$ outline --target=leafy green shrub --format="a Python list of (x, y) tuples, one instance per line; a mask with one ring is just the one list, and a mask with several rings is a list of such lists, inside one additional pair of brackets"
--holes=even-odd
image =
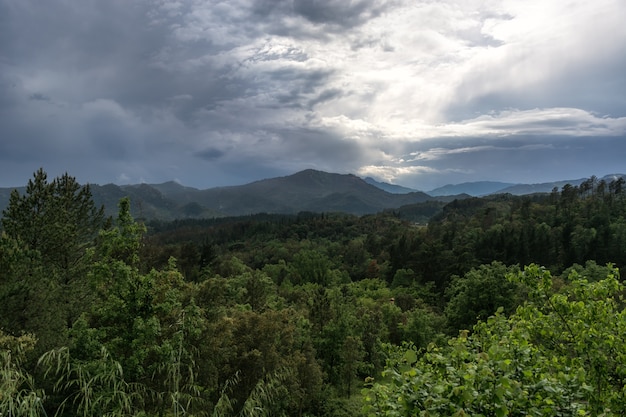
[(510, 279), (521, 282), (530, 288), (529, 300), (508, 318), (500, 310), (493, 316), (475, 326), (471, 335), (465, 330), (443, 347), (430, 346), (424, 353), (409, 345), (394, 351), (381, 380), (363, 391), (366, 402), (365, 411), (372, 416), (507, 416), (618, 415), (626, 404), (624, 385), (626, 378), (626, 317), (621, 298), (623, 287), (615, 270), (604, 279), (591, 283), (573, 272), (562, 292), (553, 293), (551, 273), (533, 265)]

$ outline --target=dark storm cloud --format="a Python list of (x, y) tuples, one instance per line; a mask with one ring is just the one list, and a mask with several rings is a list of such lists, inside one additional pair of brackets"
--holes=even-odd
[[(339, 90), (334, 89), (329, 93), (330, 90), (321, 91), (315, 98), (309, 98), (325, 86), (327, 80), (333, 75), (333, 71), (325, 70), (306, 70), (285, 68), (269, 71), (268, 76), (272, 83), (283, 86), (287, 86), (289, 90), (283, 91), (284, 87), (280, 87), (275, 90), (275, 102), (268, 101), (267, 106), (282, 108), (283, 107), (304, 109), (309, 108), (317, 103), (331, 98), (329, 95), (326, 99), (324, 96), (330, 94), (339, 95)], [(257, 88), (261, 88), (260, 84)]]
[(29, 100), (44, 101), (50, 101), (50, 98), (40, 93), (34, 93), (29, 96)]
[(218, 159), (224, 155), (225, 153), (224, 151), (214, 148), (208, 148), (201, 151), (195, 152), (194, 155), (198, 157), (209, 161)]
[[(369, 20), (377, 17), (386, 10), (394, 6), (394, 1), (367, 0), (355, 1), (329, 0), (322, 1), (315, 0), (258, 0), (250, 2), (251, 17), (268, 25), (265, 29), (270, 33), (282, 35), (301, 36), (325, 36), (327, 32), (339, 33), (363, 24)], [(306, 30), (301, 27), (292, 27), (287, 20), (299, 17), (316, 26), (319, 30)]]
[[(204, 162), (204, 169), (198, 172), (202, 178), (210, 177), (212, 172), (217, 172), (220, 178), (219, 185), (230, 185), (248, 182), (254, 179), (267, 178), (287, 175), (306, 168), (310, 168), (343, 173), (356, 172), (359, 166), (358, 161), (362, 160), (364, 149), (356, 142), (347, 140), (337, 133), (328, 130), (311, 127), (293, 126), (295, 127), (276, 126), (270, 129), (246, 134), (245, 128), (238, 132), (220, 132), (224, 136), (240, 138), (238, 142), (231, 142), (228, 149), (217, 148), (209, 146), (194, 153), (194, 157)], [(211, 143), (220, 143), (219, 136), (210, 140)], [(241, 179), (250, 178), (247, 182)]]
[[(181, 44), (179, 49), (169, 27), (157, 24), (150, 20), (150, 4), (146, 2), (59, 2), (2, 2), (0, 4), (4, 23), (0, 29), (0, 107), (7, 109), (0, 117), (3, 132), (0, 147), (5, 158), (19, 158), (28, 153), (31, 160), (40, 160), (38, 152), (61, 157), (60, 164), (67, 163), (78, 149), (88, 157), (95, 153), (104, 161), (111, 159), (141, 158), (150, 154), (150, 150), (170, 140), (172, 149), (182, 144), (177, 140), (167, 138), (190, 133), (179, 126), (194, 123), (197, 112), (217, 106), (217, 102), (240, 96), (241, 81), (223, 79), (229, 68), (214, 68), (212, 62), (204, 62), (200, 70), (192, 71), (169, 66), (174, 62), (211, 54), (215, 51), (210, 42), (203, 42), (199, 51)], [(80, 170), (87, 171), (98, 168), (86, 161)], [(171, 129), (180, 129), (170, 137)]]
[(54, 0), (42, 3), (25, 0), (20, 2), (9, 2), (7, 9), (9, 25), (3, 26), (0, 46), (6, 71), (44, 71), (51, 75), (58, 71), (75, 82), (74, 86), (68, 83), (58, 94), (63, 95), (79, 94), (98, 97), (109, 88), (115, 88), (114, 94), (123, 88), (133, 88), (130, 80), (139, 81), (147, 65), (150, 54), (155, 52), (162, 39), (146, 25), (141, 8), (130, 6), (125, 2), (113, 1), (109, 2), (89, 1), (71, 3)]
[[(626, 56), (621, 52), (626, 44), (625, 5), (614, 0), (568, 5), (533, 0), (496, 4), (480, 0), (465, 3), (397, 0), (316, 1), (300, 0), (171, 1), (167, 0), (108, 1), (86, 0), (0, 0), (0, 186), (23, 184), (40, 165), (54, 173), (67, 171), (92, 183), (178, 180), (185, 184), (202, 187), (240, 183), (308, 168), (340, 172), (379, 171), (395, 182), (484, 172), (490, 166), (498, 175), (519, 165), (522, 173), (534, 162), (552, 159), (564, 170), (584, 163), (602, 168), (623, 150), (621, 139), (626, 133)], [(584, 155), (593, 155), (603, 162), (589, 162)], [(592, 137), (601, 137), (594, 147)]]
[(384, 2), (361, 0), (363, 1), (356, 1), (330, 0), (324, 1), (294, 0), (293, 5), (294, 11), (313, 23), (319, 23), (337, 25), (341, 27), (350, 27), (358, 25), (368, 20), (381, 14), (387, 6)]

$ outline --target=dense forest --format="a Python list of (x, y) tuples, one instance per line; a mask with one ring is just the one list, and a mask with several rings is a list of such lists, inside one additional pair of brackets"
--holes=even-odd
[(2, 215), (0, 243), (0, 416), (431, 416), (622, 415), (626, 405), (626, 320), (619, 268), (626, 264), (626, 191), (622, 177), (609, 183), (593, 177), (578, 186), (567, 185), (548, 194), (524, 196), (498, 195), (443, 203), (429, 202), (363, 216), (338, 213), (262, 214), (240, 217), (165, 222), (133, 219), (128, 198), (120, 199), (116, 218), (109, 218), (93, 202), (89, 189), (67, 174), (49, 181), (44, 170), (36, 171), (23, 194), (15, 191)]

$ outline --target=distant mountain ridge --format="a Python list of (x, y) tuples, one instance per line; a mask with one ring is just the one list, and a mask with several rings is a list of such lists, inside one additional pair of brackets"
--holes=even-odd
[[(425, 192), (432, 197), (451, 195), (466, 194), (477, 197), (498, 194), (526, 195), (538, 193), (550, 193), (555, 187), (560, 190), (564, 185), (569, 184), (573, 186), (578, 186), (590, 178), (578, 178), (580, 179), (563, 180), (550, 182), (530, 184), (516, 184), (500, 182), (487, 181), (469, 182), (458, 184), (451, 184)], [(626, 178), (626, 174), (610, 174), (596, 179), (599, 181), (604, 181), (608, 183), (620, 177)]]
[(477, 182), (467, 182), (459, 184), (449, 184), (432, 190), (427, 192), (430, 196), (444, 196), (464, 193), (473, 196), (483, 196), (499, 192), (504, 189), (514, 186), (516, 184), (490, 181), (479, 181)]
[[(433, 200), (433, 198), (422, 192), (412, 192), (404, 194), (393, 194), (367, 183), (361, 178), (351, 174), (337, 174), (311, 170), (306, 170), (288, 176), (266, 179), (239, 186), (218, 187), (204, 190), (184, 186), (172, 181), (160, 184), (149, 184), (117, 185), (113, 184), (99, 185), (89, 184), (95, 203), (99, 206), (103, 204), (108, 215), (116, 215), (118, 201), (124, 197), (129, 197), (131, 201), (131, 212), (136, 218), (170, 220), (185, 218), (205, 218), (248, 215), (260, 213), (293, 214), (305, 211), (318, 212), (344, 212), (359, 215), (370, 214), (407, 205)], [(0, 189), (0, 210), (7, 206), (11, 189)]]
[(204, 190), (198, 190), (193, 193), (171, 192), (164, 194), (180, 201), (195, 202), (213, 211), (231, 215), (244, 215), (262, 212), (275, 213), (296, 213), (302, 211), (340, 211), (356, 214), (365, 214), (378, 212), (386, 208), (392, 208), (407, 204), (427, 201), (432, 198), (425, 193), (417, 192), (402, 195), (389, 193), (366, 182), (353, 174), (334, 174), (309, 169), (289, 176), (266, 179), (239, 186), (220, 187)]
[[(308, 169), (288, 176), (266, 179), (239, 186), (217, 187), (203, 190), (182, 185), (173, 181), (157, 184), (117, 185), (113, 184), (97, 185), (89, 184), (96, 205), (104, 205), (107, 214), (114, 216), (117, 212), (117, 203), (124, 197), (130, 197), (132, 214), (138, 218), (168, 220), (187, 218), (206, 218), (248, 215), (260, 213), (292, 214), (305, 211), (318, 212), (343, 212), (360, 215), (377, 213), (386, 209), (397, 209), (401, 207), (431, 201), (448, 202), (452, 200), (497, 193), (508, 193), (519, 195), (551, 191), (554, 187), (561, 188), (564, 184), (579, 185), (584, 179), (537, 184), (511, 184), (487, 181), (446, 186), (430, 191), (433, 195), (401, 186), (379, 182), (371, 178), (363, 179), (355, 175), (330, 173)], [(7, 206), (12, 188), (0, 188), (0, 211)], [(608, 182), (624, 174), (614, 174), (599, 178)], [(19, 187), (18, 192), (23, 193), (26, 187)]]

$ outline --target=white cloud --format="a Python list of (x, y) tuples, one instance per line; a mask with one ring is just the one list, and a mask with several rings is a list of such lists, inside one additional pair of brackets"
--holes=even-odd
[[(489, 168), (499, 175), (505, 168), (488, 159), (494, 155), (533, 154), (558, 148), (555, 137), (566, 138), (572, 150), (588, 137), (610, 137), (613, 145), (626, 133), (626, 55), (626, 3), (620, 0), (576, 1), (515, 0), (419, 1), (412, 0), (329, 2), (254, 0), (149, 0), (135, 3), (111, 2), (23, 1), (15, 3), (0, 2), (6, 14), (0, 33), (0, 137), (14, 140), (0, 142), (0, 157), (4, 161), (54, 158), (58, 166), (85, 163), (85, 172), (95, 171), (93, 160), (120, 160), (101, 173), (112, 182), (122, 171), (130, 178), (189, 179), (221, 183), (220, 178), (247, 180), (310, 166), (333, 171), (378, 172), (381, 179), (412, 179), (467, 174)], [(607, 159), (620, 152), (608, 150)]]
[(386, 165), (382, 166), (369, 165), (360, 168), (357, 173), (361, 176), (364, 177), (370, 176), (384, 180), (385, 182), (394, 183), (397, 179), (417, 174), (434, 174), (438, 172), (436, 169), (424, 166), (407, 166), (403, 167), (399, 166), (390, 166)]
[[(442, 135), (469, 134), (500, 134), (497, 124), (504, 128), (504, 115), (454, 123), (446, 113), (448, 107), (488, 94), (537, 88), (540, 83), (557, 77), (576, 62), (586, 59), (598, 49), (578, 46), (589, 44), (589, 38), (596, 40), (598, 18), (610, 27), (622, 26), (616, 17), (625, 7), (611, 0), (603, 0), (598, 3), (528, 1), (477, 1), (453, 4), (446, 2), (395, 2), (390, 9), (336, 35), (299, 37), (289, 35), (289, 30), (274, 35), (259, 37), (250, 28), (252, 23), (245, 19), (246, 2), (230, 5), (205, 3), (190, 10), (174, 32), (179, 40), (189, 43), (205, 40), (227, 47), (216, 51), (206, 50), (206, 55), (191, 54), (185, 66), (199, 72), (208, 65), (232, 66), (234, 70), (229, 76), (246, 80), (249, 84), (245, 99), (233, 98), (233, 104), (221, 103), (226, 107), (242, 107), (239, 112), (258, 113), (262, 120), (296, 120), (302, 118), (291, 109), (270, 112), (277, 117), (258, 111), (260, 107), (271, 105), (274, 109), (306, 101), (314, 103), (321, 87), (343, 92), (316, 106), (314, 117), (353, 138), (362, 138), (366, 144), (369, 138), (358, 125), (367, 125), (369, 131), (393, 140), (411, 140)], [(306, 90), (299, 75), (311, 71), (328, 71), (323, 83)], [(306, 26), (316, 25), (298, 15), (285, 14), (278, 20), (289, 28), (294, 20)], [(591, 131), (576, 124), (568, 132)], [(546, 116), (529, 109), (527, 115)], [(178, 36), (187, 31), (194, 32), (193, 36)], [(344, 126), (335, 126), (340, 119)], [(231, 34), (237, 27), (238, 35)], [(293, 101), (284, 101), (291, 95)]]
[[(410, 152), (411, 157), (401, 161), (408, 163), (420, 161), (433, 161), (442, 159), (446, 157), (458, 154), (484, 153), (487, 152), (498, 152), (509, 153), (517, 151), (538, 151), (550, 149), (554, 149), (554, 145), (550, 144), (528, 144), (530, 145), (512, 146), (495, 146), (491, 145), (444, 148), (438, 147), (429, 149), (422, 151)], [(468, 138), (467, 141), (470, 142), (476, 139), (472, 138)]]
[(522, 134), (545, 135), (592, 136), (621, 135), (626, 134), (626, 117), (612, 118), (607, 116), (600, 117), (582, 109), (570, 108), (550, 108), (548, 109), (513, 110), (505, 110), (477, 117), (477, 118), (441, 126), (440, 130), (442, 136), (459, 135), (509, 136)]

